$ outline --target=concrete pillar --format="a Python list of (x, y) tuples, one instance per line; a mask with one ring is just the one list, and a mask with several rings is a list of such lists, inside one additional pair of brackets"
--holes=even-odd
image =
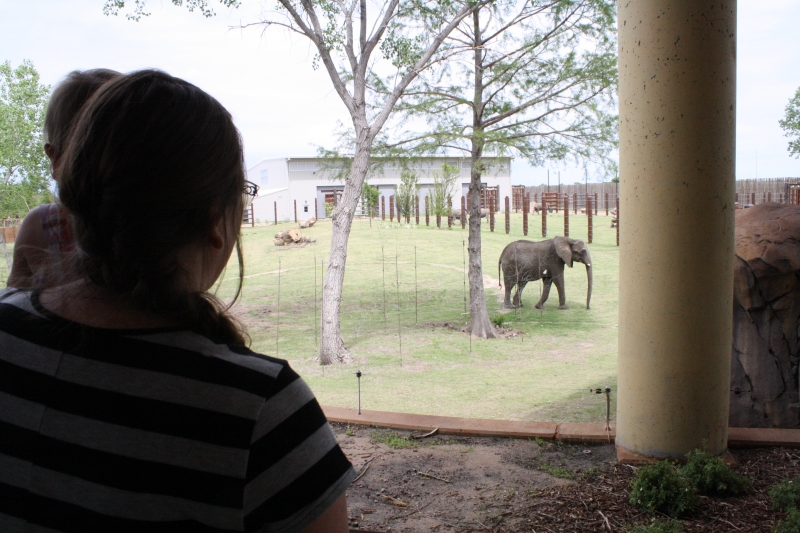
[(731, 351), (734, 238), (735, 146), (736, 1), (650, 0), (646, 2), (621, 2), (618, 7), (621, 208), (626, 214), (620, 245), (620, 285), (617, 442), (621, 459), (627, 450), (650, 457), (679, 457), (706, 443), (708, 450), (716, 454), (726, 451)]

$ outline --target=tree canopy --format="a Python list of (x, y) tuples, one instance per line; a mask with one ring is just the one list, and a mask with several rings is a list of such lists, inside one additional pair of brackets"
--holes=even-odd
[(796, 158), (800, 158), (800, 88), (798, 88), (796, 93), (790, 100), (785, 109), (785, 115), (783, 119), (778, 122), (784, 131), (786, 137), (790, 139), (787, 150)]
[(49, 161), (43, 149), (43, 125), (50, 87), (40, 83), (39, 75), (31, 61), (25, 60), (16, 68), (12, 68), (8, 60), (0, 66), (0, 171), (2, 178), (0, 185), (0, 217), (18, 216), (22, 217), (32, 208), (51, 199), (51, 184)]

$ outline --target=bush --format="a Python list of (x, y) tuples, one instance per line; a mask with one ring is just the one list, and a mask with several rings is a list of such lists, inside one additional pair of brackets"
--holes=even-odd
[(786, 512), (800, 507), (800, 478), (788, 479), (783, 480), (770, 489), (769, 494), (773, 502), (773, 508), (782, 510)]
[(661, 461), (653, 465), (644, 466), (640, 468), (632, 485), (630, 499), (631, 504), (643, 510), (651, 512), (660, 512), (673, 517), (678, 517), (697, 506), (699, 502), (694, 487), (680, 475), (674, 465), (667, 461)]
[(502, 314), (496, 314), (490, 318), (490, 320), (494, 325), (498, 327), (502, 327), (506, 320), (506, 315)]
[(778, 522), (776, 529), (776, 533), (795, 533), (800, 532), (800, 510), (794, 507), (788, 510), (786, 518)]
[(692, 484), (700, 494), (709, 495), (738, 495), (746, 492), (750, 484), (750, 480), (735, 473), (721, 458), (703, 450), (696, 449), (687, 454), (687, 463), (679, 469), (680, 474), (684, 476), (688, 482)]
[(681, 522), (677, 520), (666, 520), (654, 519), (648, 526), (637, 526), (627, 532), (629, 533), (683, 533), (683, 526)]

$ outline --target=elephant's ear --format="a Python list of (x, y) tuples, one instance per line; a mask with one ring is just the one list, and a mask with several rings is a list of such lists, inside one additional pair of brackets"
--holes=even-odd
[(558, 236), (553, 239), (556, 251), (559, 256), (571, 269), (573, 265), (572, 252), (571, 245), (568, 238)]

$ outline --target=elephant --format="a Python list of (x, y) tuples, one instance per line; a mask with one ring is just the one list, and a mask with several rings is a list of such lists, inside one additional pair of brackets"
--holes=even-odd
[[(454, 219), (459, 220), (461, 219), (461, 209), (455, 209), (452, 211), (452, 215)], [(481, 215), (481, 218), (485, 218), (489, 216), (489, 209), (483, 208), (482, 207), (480, 211)], [(467, 213), (469, 216), (469, 210), (468, 208)]]
[[(523, 240), (518, 240), (507, 245), (501, 254), (498, 265), (498, 278), (502, 269), (505, 286), (504, 308), (522, 307), (521, 294), (526, 284), (530, 281), (542, 279), (544, 284), (540, 300), (534, 307), (541, 310), (549, 295), (551, 284), (555, 283), (559, 296), (559, 309), (567, 309), (564, 285), (564, 265), (567, 264), (571, 269), (574, 261), (582, 262), (586, 266), (588, 285), (586, 308), (590, 308), (593, 278), (590, 253), (584, 241), (558, 236), (551, 239), (536, 242)], [(512, 303), (510, 298), (512, 289), (516, 284), (517, 290)]]

